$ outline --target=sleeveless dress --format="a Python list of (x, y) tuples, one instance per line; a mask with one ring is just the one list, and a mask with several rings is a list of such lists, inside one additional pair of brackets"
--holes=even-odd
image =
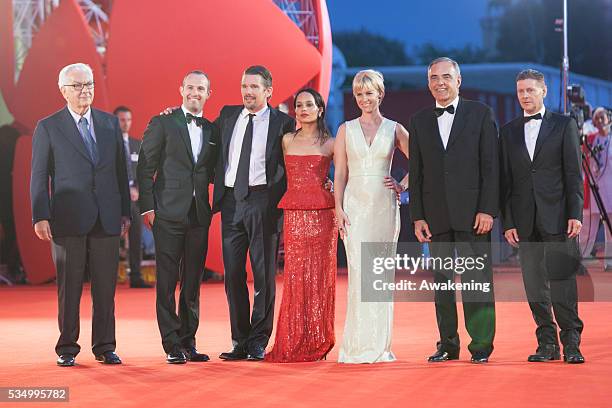
[(378, 302), (363, 302), (361, 295), (361, 278), (374, 273), (371, 269), (361, 268), (361, 243), (366, 242), (381, 242), (389, 244), (374, 255), (382, 257), (395, 257), (400, 226), (400, 215), (395, 192), (384, 185), (384, 177), (390, 175), (391, 164), (395, 145), (395, 122), (384, 118), (370, 146), (368, 146), (358, 119), (346, 122), (346, 147), (348, 170), (348, 180), (344, 195), (343, 208), (350, 222), (344, 242), (348, 260), (348, 298), (344, 334), (339, 356), (339, 363), (370, 363), (394, 361), (395, 357), (391, 350), (391, 343), (393, 320), (393, 300)]
[(333, 194), (323, 188), (332, 162), (330, 158), (320, 155), (285, 155), (287, 181), (287, 191), (279, 203), (279, 208), (284, 209), (284, 233), (285, 259), (283, 292), (274, 345), (272, 349), (265, 357), (265, 361), (274, 362), (300, 362), (322, 360), (335, 344), (334, 328), (337, 237)]

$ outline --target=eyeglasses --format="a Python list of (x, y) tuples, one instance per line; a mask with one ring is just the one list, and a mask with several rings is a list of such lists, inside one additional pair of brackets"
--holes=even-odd
[(94, 81), (83, 84), (84, 83), (67, 84), (63, 86), (68, 86), (73, 87), (75, 91), (79, 91), (80, 92), (85, 88), (89, 90), (93, 89), (94, 87)]

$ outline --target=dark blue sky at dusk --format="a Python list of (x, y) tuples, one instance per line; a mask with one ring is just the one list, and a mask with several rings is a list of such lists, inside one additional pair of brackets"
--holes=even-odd
[(461, 47), (469, 43), (479, 46), (482, 42), (480, 24), (479, 19), (485, 15), (488, 0), (344, 0), (328, 0), (327, 4), (331, 21), (332, 31), (357, 30), (363, 27), (369, 31), (402, 41), (406, 46), (407, 51), (411, 52), (414, 46), (429, 42), (440, 47)]

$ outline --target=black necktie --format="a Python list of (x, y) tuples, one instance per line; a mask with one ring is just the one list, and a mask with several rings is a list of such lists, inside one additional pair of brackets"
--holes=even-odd
[(248, 196), (249, 180), (250, 157), (252, 148), (253, 134), (253, 118), (256, 114), (249, 113), (249, 120), (244, 135), (234, 186), (234, 195), (237, 200), (243, 200)]
[(186, 114), (186, 118), (187, 124), (192, 123), (190, 122), (195, 121), (196, 126), (201, 127), (202, 127), (204, 121), (202, 117), (198, 117), (191, 114), (192, 113), (187, 112)]
[(525, 116), (523, 119), (525, 124), (531, 120), (542, 120), (542, 115), (540, 113), (533, 115), (529, 116)]
[(436, 117), (438, 117), (442, 116), (445, 111), (449, 113), (449, 114), (453, 114), (455, 113), (455, 109), (453, 105), (450, 105), (444, 108), (440, 107), (433, 108), (436, 115)]

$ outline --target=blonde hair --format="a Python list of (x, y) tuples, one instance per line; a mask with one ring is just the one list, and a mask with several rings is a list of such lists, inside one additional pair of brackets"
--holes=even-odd
[(381, 98), (384, 97), (385, 91), (384, 80), (383, 76), (380, 72), (373, 70), (369, 69), (367, 70), (363, 70), (358, 72), (355, 76), (352, 83), (353, 93), (357, 90), (368, 89), (373, 89), (377, 91), (381, 94)]

